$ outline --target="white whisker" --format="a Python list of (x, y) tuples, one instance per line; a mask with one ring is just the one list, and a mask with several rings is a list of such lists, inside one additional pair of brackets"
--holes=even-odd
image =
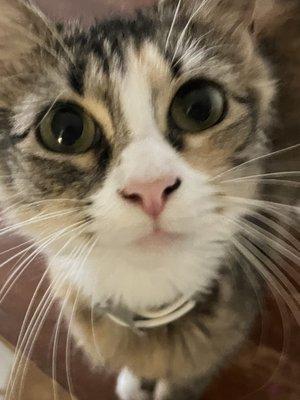
[[(289, 324), (285, 324), (286, 320), (290, 316), (286, 313), (287, 309), (285, 302), (280, 300), (282, 299), (278, 297), (277, 292), (269, 283), (266, 277), (262, 276), (265, 281), (268, 285), (268, 286), (277, 305), (280, 315), (283, 332), (283, 342), (280, 357), (278, 363), (271, 376), (266, 383), (256, 390), (253, 394), (263, 389), (267, 386), (269, 382), (271, 382), (273, 378), (276, 374), (280, 367), (283, 361), (284, 356), (287, 352), (289, 342), (288, 340), (290, 336), (289, 333), (290, 333)], [(253, 266), (245, 255), (238, 250), (237, 250), (240, 255), (242, 259), (249, 262), (249, 264)], [(264, 320), (262, 317), (262, 329), (261, 334), (260, 343), (261, 345), (261, 341), (264, 331)]]
[[(52, 381), (54, 400), (58, 399), (57, 384), (56, 386), (57, 378), (57, 374), (56, 367), (57, 363), (58, 345), (60, 327), (63, 319), (64, 314), (64, 310), (68, 302), (72, 292), (72, 283), (70, 283), (64, 298), (60, 306), (60, 310), (56, 324), (56, 328), (54, 330), (54, 336), (52, 356)], [(72, 263), (73, 270), (75, 264), (77, 269), (77, 257), (80, 261), (80, 257), (88, 245), (84, 243), (76, 249), (76, 252), (72, 258), (70, 257), (69, 265)], [(80, 271), (81, 273), (80, 267), (77, 272), (76, 276), (77, 278)]]
[[(13, 374), (17, 378), (20, 366), (17, 366), (18, 361), (28, 346), (29, 341), (28, 336), (31, 337), (31, 332), (36, 325), (37, 321), (35, 323), (34, 320), (38, 318), (38, 315), (42, 315), (46, 304), (46, 300), (52, 297), (52, 289), (57, 282), (61, 282), (60, 278), (63, 276), (63, 272), (56, 280), (54, 280), (51, 284), (46, 291), (44, 295), (31, 318), (31, 322), (27, 326), (27, 322), (34, 304), (36, 298), (43, 283), (48, 275), (51, 265), (49, 265), (43, 275), (38, 284), (32, 297), (24, 318), (20, 332), (17, 345), (16, 347), (18, 350), (15, 357), (15, 366), (12, 371), (9, 381), (10, 393), (14, 390), (15, 381), (13, 381)], [(76, 238), (76, 236), (70, 238), (62, 247), (55, 256), (52, 260), (54, 260), (64, 249), (70, 242)], [(77, 236), (81, 234), (84, 230), (86, 224), (83, 224), (84, 228), (79, 232)], [(66, 227), (64, 231), (68, 230), (71, 227)], [(72, 233), (75, 229), (73, 229), (67, 233)], [(82, 229), (82, 226), (77, 227)], [(17, 368), (17, 371), (14, 370)]]
[(80, 289), (78, 289), (74, 302), (74, 304), (71, 312), (70, 319), (67, 332), (66, 347), (65, 359), (66, 367), (66, 375), (67, 379), (68, 389), (71, 399), (72, 400), (77, 400), (74, 398), (73, 391), (74, 393), (73, 387), (71, 369), (71, 359), (70, 361), (71, 355), (70, 353), (71, 349), (71, 332), (72, 328), (73, 320), (75, 316), (79, 299)]
[(260, 174), (251, 175), (247, 176), (244, 176), (228, 180), (221, 181), (223, 182), (221, 183), (236, 182), (240, 182), (244, 180), (252, 179), (257, 178), (267, 178), (271, 177), (275, 178), (295, 176), (296, 177), (300, 176), (300, 171), (284, 171), (280, 172), (275, 172)]
[[(2, 250), (4, 251), (0, 252), (0, 256), (4, 255), (4, 254), (12, 252), (14, 250), (21, 248), (25, 245), (29, 243), (33, 244), (32, 243), (32, 240), (28, 240), (28, 241), (23, 242), (20, 244), (12, 247), (6, 250)], [(27, 248), (26, 248), (21, 251), (26, 251)], [(1, 268), (1, 263), (0, 265), (0, 270)], [(21, 253), (17, 253), (18, 255)]]
[(290, 243), (299, 251), (300, 249), (300, 241), (295, 237), (286, 229), (281, 225), (270, 218), (252, 210), (251, 215), (253, 216), (259, 221), (265, 224), (278, 233), (283, 237)]
[(230, 201), (251, 206), (251, 205), (256, 207), (265, 206), (269, 206), (271, 210), (272, 208), (276, 210), (276, 208), (294, 212), (299, 213), (300, 211), (300, 207), (298, 206), (294, 206), (287, 204), (280, 203), (269, 201), (264, 200), (252, 199), (245, 198), (234, 196), (226, 196), (226, 199), (230, 200)]
[(45, 41), (41, 40), (37, 35), (31, 34), (31, 32), (21, 26), (20, 25), (17, 21), (10, 21), (10, 25), (14, 30), (22, 35), (40, 48), (47, 52), (50, 55), (61, 65), (62, 65), (66, 70), (68, 66), (64, 59), (60, 58), (56, 52), (55, 51), (55, 50), (46, 45)]
[(300, 187), (300, 183), (296, 181), (275, 179), (265, 178), (260, 178), (259, 180), (256, 178), (244, 178), (246, 179), (241, 178), (236, 180), (231, 181), (229, 180), (218, 183), (222, 185), (225, 184), (230, 184), (234, 183), (243, 184), (243, 183), (248, 184), (252, 181), (257, 182), (260, 184), (265, 185), (278, 185), (292, 187), (298, 188)]
[(53, 38), (58, 42), (61, 48), (73, 66), (75, 66), (74, 57), (70, 50), (67, 47), (63, 41), (59, 33), (55, 30), (55, 26), (52, 27), (51, 25), (43, 13), (41, 13), (36, 7), (35, 9), (35, 13), (40, 19), (44, 24), (46, 28), (50, 33)]
[(212, 182), (220, 178), (225, 175), (239, 170), (240, 169), (253, 163), (259, 161), (282, 154), (286, 152), (294, 150), (297, 148), (299, 148), (300, 144), (295, 144), (297, 145), (290, 146), (286, 148), (271, 152), (254, 158), (236, 166), (221, 173), (211, 178)]
[(254, 246), (251, 240), (247, 237), (243, 237), (244, 240), (246, 240), (247, 246), (248, 248), (269, 270), (272, 273), (277, 277), (278, 281), (282, 283), (285, 287), (287, 289), (287, 293), (294, 299), (295, 303), (299, 306), (300, 303), (296, 296), (297, 290), (295, 286), (286, 276), (275, 263), (271, 255), (266, 256), (262, 250), (259, 243)]
[(177, 43), (174, 54), (172, 59), (172, 63), (175, 60), (179, 49), (182, 44), (188, 30), (193, 20), (201, 10), (202, 9), (205, 7), (208, 1), (209, 0), (203, 0), (200, 5), (191, 15), (177, 42)]
[(243, 221), (239, 221), (240, 226), (244, 226), (246, 228), (251, 232), (254, 237), (260, 237), (265, 240), (269, 247), (274, 248), (279, 251), (289, 259), (294, 262), (298, 263), (300, 259), (299, 252), (295, 252), (293, 248), (286, 243), (267, 231), (260, 227), (247, 221), (247, 222)]
[(52, 102), (49, 107), (47, 111), (41, 120), (36, 127), (37, 130), (41, 125), (43, 122), (47, 117), (52, 110), (55, 105), (59, 99), (63, 96), (66, 91), (67, 90), (64, 90), (58, 94)]
[(175, 12), (174, 17), (172, 22), (171, 27), (168, 34), (165, 46), (165, 51), (166, 53), (169, 47), (170, 39), (173, 32), (174, 27), (178, 16), (182, 1), (183, 0), (179, 0)]
[(76, 210), (75, 208), (72, 210), (70, 210), (62, 212), (54, 212), (47, 214), (43, 214), (43, 212), (39, 213), (38, 216), (35, 216), (25, 221), (20, 223), (16, 223), (15, 225), (1, 229), (0, 231), (0, 235), (2, 235), (6, 233), (14, 231), (32, 224), (39, 223), (48, 220), (52, 218), (56, 218), (67, 215), (72, 214), (81, 210), (81, 208), (77, 208)]
[(300, 324), (299, 311), (297, 306), (291, 300), (291, 298), (286, 290), (280, 285), (278, 285), (278, 280), (274, 278), (271, 273), (267, 271), (262, 262), (254, 256), (248, 248), (235, 239), (231, 240), (235, 246), (238, 250), (256, 269), (266, 280), (280, 295), (283, 298), (290, 310), (298, 324)]
[[(60, 230), (54, 234), (52, 234), (34, 244), (28, 249), (26, 249), (26, 253), (27, 252), (38, 244), (42, 244), (41, 246), (37, 247), (37, 249), (24, 260), (21, 263), (16, 269), (14, 269), (5, 283), (2, 287), (0, 293), (0, 305), (17, 281), (22, 275), (28, 267), (48, 246), (57, 240), (73, 232), (74, 231), (83, 227), (85, 228), (89, 223), (83, 223), (80, 221), (67, 227)], [(70, 231), (69, 229), (75, 226), (76, 228)], [(81, 230), (79, 234), (83, 233)]]

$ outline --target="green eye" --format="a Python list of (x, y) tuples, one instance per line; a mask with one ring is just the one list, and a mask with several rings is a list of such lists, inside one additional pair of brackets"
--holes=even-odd
[(225, 116), (226, 112), (226, 100), (223, 91), (216, 85), (210, 82), (201, 80), (193, 80), (181, 87), (175, 96), (171, 105), (170, 112), (171, 119), (179, 129), (187, 132), (194, 133), (205, 130), (221, 122)]
[(94, 121), (78, 106), (66, 103), (62, 103), (56, 105), (42, 120), (39, 132), (40, 140), (46, 148), (52, 151), (61, 153), (78, 154), (88, 151), (94, 143), (96, 138), (96, 127)]

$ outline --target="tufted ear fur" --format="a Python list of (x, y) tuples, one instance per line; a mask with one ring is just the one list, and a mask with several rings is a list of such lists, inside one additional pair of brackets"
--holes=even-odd
[(11, 64), (15, 62), (23, 56), (31, 52), (33, 48), (43, 45), (45, 42), (47, 35), (49, 36), (49, 24), (46, 17), (32, 5), (28, 1), (14, 0), (0, 0), (0, 65)]
[(249, 28), (259, 35), (273, 29), (284, 21), (288, 17), (293, 5), (297, 0), (160, 0), (160, 4), (179, 9), (183, 12), (193, 15), (193, 19), (200, 18), (216, 21), (231, 30), (240, 27), (245, 29)]
[(255, 28), (256, 33), (261, 36), (265, 36), (274, 31), (280, 26), (284, 24), (292, 15), (294, 9), (297, 5), (298, 0), (256, 0), (256, 5), (254, 14)]
[(246, 27), (251, 26), (254, 17), (255, 5), (255, 0), (209, 0), (207, 1), (203, 0), (202, 3), (205, 8), (205, 3), (207, 3), (208, 10), (207, 17), (213, 18), (218, 17), (218, 20), (225, 23), (229, 28), (233, 28), (240, 25)]
[(164, 6), (177, 7), (183, 12), (190, 14), (196, 19), (199, 18), (222, 20), (227, 24), (232, 26), (238, 24), (251, 25), (255, 7), (255, 0), (160, 0), (160, 4)]

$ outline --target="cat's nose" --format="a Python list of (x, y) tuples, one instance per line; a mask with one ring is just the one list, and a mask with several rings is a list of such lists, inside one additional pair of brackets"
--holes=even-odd
[(178, 190), (181, 185), (181, 179), (174, 177), (169, 176), (164, 178), (149, 182), (133, 182), (128, 184), (124, 189), (119, 192), (123, 199), (131, 203), (136, 204), (142, 208), (144, 212), (154, 219), (158, 218), (163, 211), (168, 200), (173, 193)]

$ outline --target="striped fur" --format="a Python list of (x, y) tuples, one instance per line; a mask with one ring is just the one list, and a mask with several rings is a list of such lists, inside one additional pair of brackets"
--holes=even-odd
[[(70, 231), (64, 236), (62, 250), (61, 241), (54, 241), (46, 248), (53, 283), (65, 272), (65, 285), (54, 291), (54, 295), (61, 299), (69, 319), (76, 304), (74, 335), (94, 363), (118, 371), (128, 368), (141, 379), (160, 382), (156, 389), (156, 399), (191, 399), (199, 394), (217, 371), (244, 340), (255, 314), (257, 303), (242, 266), (232, 260), (231, 242), (239, 230), (239, 224), (231, 224), (250, 211), (246, 207), (238, 206), (231, 200), (234, 196), (252, 198), (258, 195), (258, 182), (254, 180), (244, 188), (233, 185), (224, 187), (214, 178), (237, 165), (266, 153), (271, 106), (276, 91), (269, 67), (257, 48), (255, 37), (249, 32), (255, 8), (247, 1), (221, 2), (214, 0), (180, 1), (166, 0), (139, 12), (130, 19), (117, 19), (97, 24), (86, 30), (75, 24), (53, 24), (28, 4), (15, 0), (0, 0), (0, 9), (5, 11), (0, 19), (0, 83), (1, 176), (1, 200), (6, 207), (11, 206), (13, 197), (19, 205), (7, 210), (7, 219), (23, 223), (21, 231), (37, 240), (80, 223), (87, 223), (86, 230), (76, 237)], [(124, 203), (118, 193), (129, 180), (152, 180), (176, 172), (184, 184), (170, 202), (161, 220), (162, 226), (188, 238), (181, 243), (167, 248), (140, 248), (133, 243), (153, 230), (151, 221), (137, 208)], [(170, 123), (169, 108), (175, 93), (184, 83), (197, 78), (209, 80), (223, 88), (228, 104), (228, 113), (221, 123), (201, 134), (182, 133)], [(88, 152), (76, 155), (54, 153), (43, 147), (38, 139), (39, 125), (57, 101), (74, 103), (82, 107), (93, 119), (101, 135), (100, 143)], [(97, 304), (107, 302), (112, 305), (122, 304), (130, 309), (151, 308), (171, 302), (180, 294), (188, 296), (196, 292), (200, 294), (199, 308), (183, 320), (141, 336), (116, 326), (102, 316), (95, 316), (95, 332), (91, 332), (90, 315)], [(121, 376), (117, 391), (123, 400), (139, 400), (143, 394), (143, 387), (134, 388), (135, 398), (128, 390), (128, 382), (140, 382), (126, 373)], [(74, 254), (74, 249), (89, 245), (97, 237), (97, 242), (85, 257), (84, 269)], [(66, 216), (26, 224), (27, 220), (43, 213), (60, 213)], [(253, 175), (265, 170), (261, 162), (247, 171)], [(250, 273), (255, 292), (260, 290), (260, 284), (255, 274)], [(95, 338), (102, 357), (96, 357), (92, 346)]]

